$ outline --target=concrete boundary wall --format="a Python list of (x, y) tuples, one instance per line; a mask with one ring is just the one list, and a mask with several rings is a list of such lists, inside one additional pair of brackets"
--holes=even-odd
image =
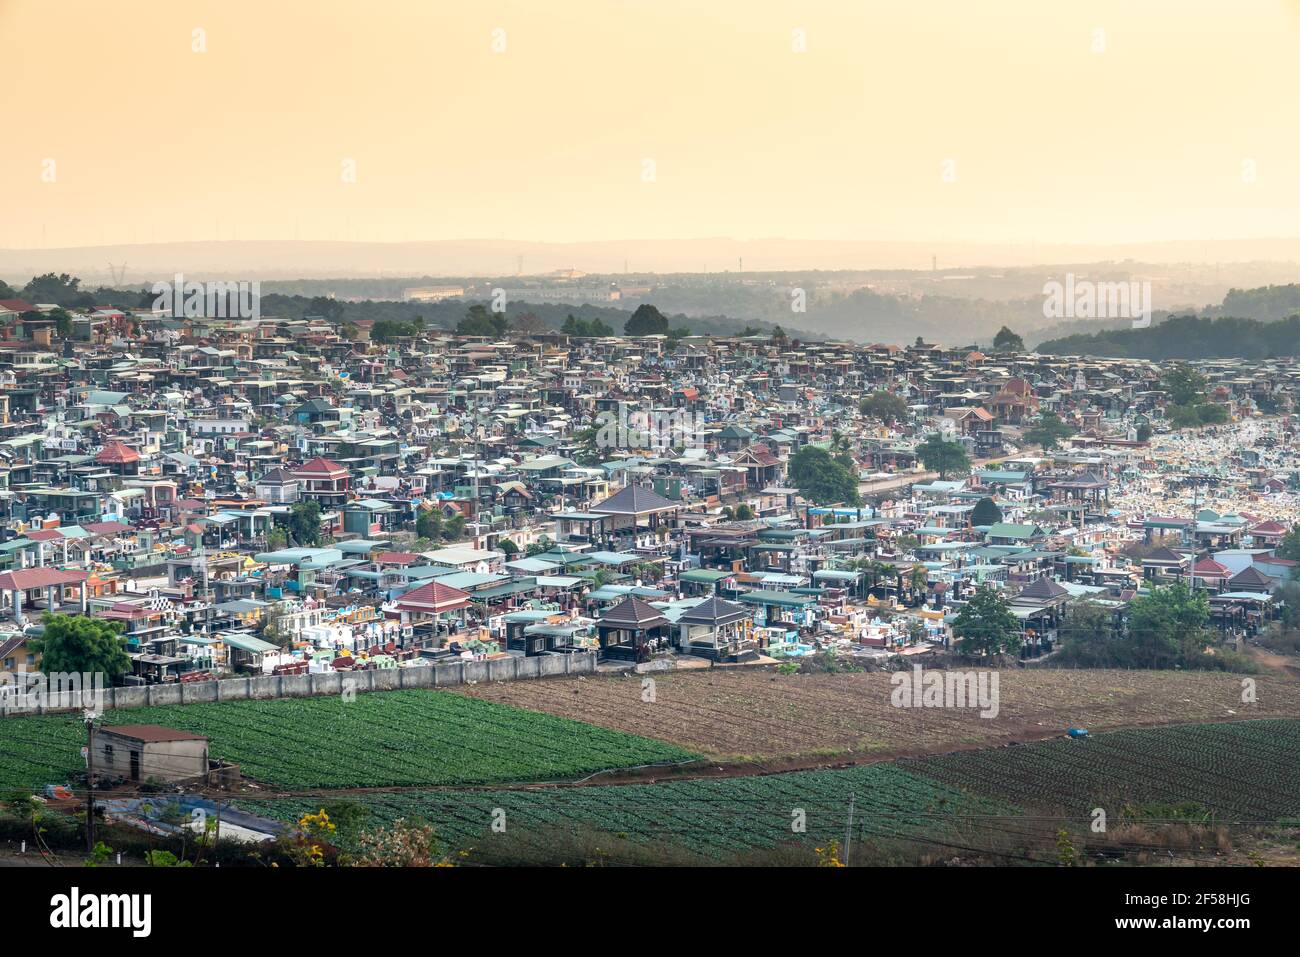
[(27, 700), (0, 707), (0, 717), (75, 711), (94, 705), (105, 710), (257, 699), (262, 700), (337, 695), (405, 689), (450, 687), (467, 683), (537, 678), (570, 674), (595, 674), (597, 653), (589, 651), (565, 655), (518, 657), (474, 661), (458, 660), (422, 666), (314, 674), (245, 676), (202, 682), (102, 688), (102, 697), (96, 702), (89, 693), (58, 692), (44, 696), (33, 694)]

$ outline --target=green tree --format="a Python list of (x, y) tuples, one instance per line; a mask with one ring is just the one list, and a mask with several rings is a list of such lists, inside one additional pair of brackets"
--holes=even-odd
[(1175, 362), (1163, 375), (1163, 385), (1173, 404), (1181, 406), (1198, 404), (1202, 400), (1207, 381), (1205, 377), (1186, 362)]
[(574, 457), (579, 465), (592, 466), (601, 462), (604, 457), (604, 450), (600, 447), (599, 438), (602, 428), (601, 424), (594, 424), (574, 432)]
[(299, 547), (316, 547), (322, 540), (320, 504), (314, 500), (305, 500), (293, 503), (289, 520), (289, 533), (295, 545)]
[(1002, 515), (1001, 511), (993, 499), (989, 497), (984, 497), (977, 502), (971, 514), (971, 521), (973, 526), (989, 526), (1002, 521)]
[(1300, 561), (1300, 524), (1296, 524), (1283, 538), (1275, 550), (1276, 557), (1294, 561)]
[(647, 303), (639, 306), (624, 324), (624, 335), (631, 336), (667, 335), (669, 331), (669, 320), (654, 306)]
[(41, 655), (41, 671), (46, 674), (66, 673), (87, 674), (104, 674), (107, 684), (130, 670), (131, 662), (126, 652), (120, 623), (77, 614), (48, 614), (43, 615), (43, 631), (40, 637), (29, 642), (33, 651)]
[(1025, 431), (1023, 438), (1026, 443), (1037, 445), (1048, 451), (1058, 448), (1061, 440), (1074, 432), (1073, 428), (1062, 420), (1055, 412), (1048, 411), (1043, 413), (1033, 427)]
[(32, 278), (23, 289), (21, 298), (33, 304), (53, 303), (63, 307), (86, 308), (95, 304), (95, 297), (79, 288), (80, 279), (65, 273), (61, 274), (48, 273)]
[(917, 564), (910, 570), (908, 578), (908, 586), (917, 601), (923, 602), (928, 590), (928, 570), (921, 564)]
[(519, 548), (513, 540), (506, 538), (502, 538), (499, 542), (497, 547), (503, 552), (508, 560), (512, 560), (519, 552)]
[(857, 476), (850, 462), (834, 457), (824, 449), (813, 446), (805, 446), (792, 456), (789, 463), (789, 480), (807, 500), (817, 505), (828, 505), (834, 503), (843, 503), (856, 506), (860, 504)]
[(756, 516), (753, 510), (748, 504), (742, 503), (735, 509), (734, 517), (738, 520), (751, 520)]
[(1020, 621), (1011, 613), (1009, 603), (1000, 593), (986, 585), (980, 587), (961, 609), (954, 621), (953, 632), (957, 640), (957, 648), (964, 654), (984, 656), (1016, 651), (1022, 643)]
[(328, 322), (334, 324), (340, 323), (345, 310), (344, 303), (332, 297), (326, 296), (318, 296), (311, 299), (307, 307), (307, 314), (324, 317)]
[(421, 509), (417, 515), (416, 524), (416, 534), (420, 538), (438, 541), (441, 537), (443, 529), (443, 516), (439, 508), (435, 507), (427, 509)]
[(861, 400), (859, 407), (862, 414), (886, 423), (890, 423), (904, 421), (908, 414), (908, 407), (905, 399), (898, 395), (879, 389)]
[(458, 513), (446, 522), (442, 532), (443, 540), (451, 542), (459, 541), (465, 537), (467, 524), (465, 516)]
[(506, 334), (509, 329), (509, 322), (504, 313), (491, 313), (481, 304), (474, 304), (469, 309), (465, 317), (457, 324), (456, 335), (498, 337)]
[(939, 472), (940, 479), (944, 480), (949, 472), (961, 472), (970, 468), (969, 457), (961, 444), (944, 440), (938, 433), (934, 433), (918, 446), (917, 451), (926, 469)]
[(49, 312), (48, 317), (54, 319), (56, 323), (56, 331), (58, 336), (65, 339), (71, 336), (73, 328), (73, 323), (71, 314), (66, 310), (62, 308), (58, 308)]
[(1143, 422), (1138, 427), (1136, 431), (1136, 439), (1140, 442), (1145, 442), (1149, 441), (1152, 435), (1152, 428), (1149, 423)]
[(546, 323), (533, 312), (524, 312), (514, 317), (510, 323), (510, 330), (525, 335), (544, 333), (548, 330)]
[(1134, 654), (1140, 662), (1151, 668), (1169, 668), (1180, 662), (1187, 655), (1199, 655), (1208, 641), (1209, 606), (1205, 592), (1199, 589), (1194, 592), (1181, 581), (1169, 586), (1153, 588), (1149, 594), (1135, 597), (1129, 604), (1128, 628)]
[(569, 313), (560, 330), (564, 334), (579, 338), (598, 338), (614, 336), (613, 328), (598, 317), (587, 320), (579, 320)]
[(293, 639), (294, 633), (285, 627), (284, 623), (289, 614), (287, 603), (279, 602), (272, 606), (264, 615), (262, 622), (261, 632), (263, 639), (277, 645), (282, 648), (287, 648)]
[(1025, 352), (1025, 346), (1022, 338), (1004, 324), (993, 339), (993, 346), (995, 351), (1004, 352)]
[(1099, 603), (1084, 598), (1069, 602), (1065, 607), (1063, 618), (1058, 628), (1058, 637), (1061, 645), (1060, 654), (1063, 661), (1090, 667), (1120, 666), (1129, 662), (1131, 647), (1117, 641), (1114, 632), (1112, 611)]
[(1226, 407), (1210, 402), (1201, 402), (1196, 404), (1172, 405), (1166, 409), (1166, 417), (1175, 428), (1193, 428), (1206, 425), (1221, 424), (1227, 421), (1229, 417)]
[(407, 338), (419, 335), (420, 329), (413, 322), (389, 319), (379, 319), (374, 322), (370, 331), (370, 338), (374, 341), (380, 343), (386, 343), (398, 338)]

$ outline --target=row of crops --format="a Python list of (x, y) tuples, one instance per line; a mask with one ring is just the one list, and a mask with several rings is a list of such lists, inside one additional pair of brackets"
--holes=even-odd
[[(604, 769), (692, 760), (696, 756), (674, 745), (552, 716), (440, 691), (412, 690), (358, 695), (351, 699), (328, 697), (156, 707), (106, 712), (103, 724), (158, 724), (208, 736), (212, 755), (241, 765), (245, 776), (281, 789), (421, 785), (454, 785), (522, 782), (572, 777)], [(0, 788), (33, 788), (64, 781), (85, 767), (80, 752), (86, 734), (77, 717), (61, 715), (0, 719)]]
[(1197, 804), (1223, 822), (1270, 822), (1300, 818), (1300, 721), (1276, 719), (1122, 730), (1082, 739), (1063, 738), (1035, 744), (965, 752), (901, 762), (908, 770), (978, 793), (1022, 805), (1085, 815), (1091, 808), (1150, 803)]
[[(1007, 817), (1015, 810), (990, 800), (971, 797), (957, 788), (915, 775), (893, 765), (882, 764), (842, 770), (668, 782), (659, 784), (496, 790), (375, 792), (363, 796), (366, 827), (381, 827), (401, 818), (433, 822), (442, 841), (452, 848), (482, 847), (503, 832), (513, 841), (534, 839), (542, 844), (560, 834), (597, 831), (635, 841), (661, 841), (681, 845), (701, 855), (717, 857), (789, 843), (824, 843), (845, 838), (851, 806), (853, 840), (895, 838), (930, 841), (944, 848), (957, 832), (953, 823)], [(250, 812), (290, 822), (329, 803), (328, 795), (313, 799), (282, 799), (243, 802), (241, 806)]]
[[(987, 848), (1024, 833), (1028, 818), (1042, 817), (1072, 828), (1086, 828), (1092, 807), (1131, 804), (1200, 805), (1224, 823), (1273, 823), (1300, 818), (1300, 720), (1269, 720), (1118, 731), (1080, 740), (1066, 739), (836, 770), (629, 785), (516, 789), (377, 792), (351, 796), (363, 809), (361, 830), (384, 826), (400, 818), (429, 821), (449, 848), (491, 848), (502, 820), (511, 841), (544, 845), (565, 834), (596, 833), (633, 841), (674, 843), (705, 857), (722, 858), (791, 843), (819, 846), (845, 837), (853, 804), (853, 841), (903, 840), (939, 851)], [(307, 798), (242, 801), (244, 810), (289, 822), (332, 801), (330, 794)], [(791, 827), (802, 815), (803, 832)], [(346, 848), (355, 835), (339, 841)]]

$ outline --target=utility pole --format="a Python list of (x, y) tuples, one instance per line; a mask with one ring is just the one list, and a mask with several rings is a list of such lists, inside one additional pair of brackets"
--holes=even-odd
[(851, 792), (848, 813), (848, 819), (846, 828), (844, 857), (843, 861), (846, 868), (849, 864), (855, 803), (855, 794)]
[(85, 723), (87, 730), (87, 788), (86, 814), (87, 850), (93, 852), (96, 843), (95, 834), (94, 807), (94, 788), (95, 784), (94, 767), (94, 711), (87, 711), (85, 719)]

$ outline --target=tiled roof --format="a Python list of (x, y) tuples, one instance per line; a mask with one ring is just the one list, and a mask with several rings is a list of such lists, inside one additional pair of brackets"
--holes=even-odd
[(646, 629), (668, 624), (668, 619), (652, 606), (641, 600), (630, 596), (604, 612), (599, 620), (600, 624), (618, 627), (631, 627), (639, 629)]
[(96, 461), (100, 464), (125, 464), (137, 462), (142, 458), (139, 453), (121, 441), (114, 440), (106, 443), (101, 451), (96, 457)]

